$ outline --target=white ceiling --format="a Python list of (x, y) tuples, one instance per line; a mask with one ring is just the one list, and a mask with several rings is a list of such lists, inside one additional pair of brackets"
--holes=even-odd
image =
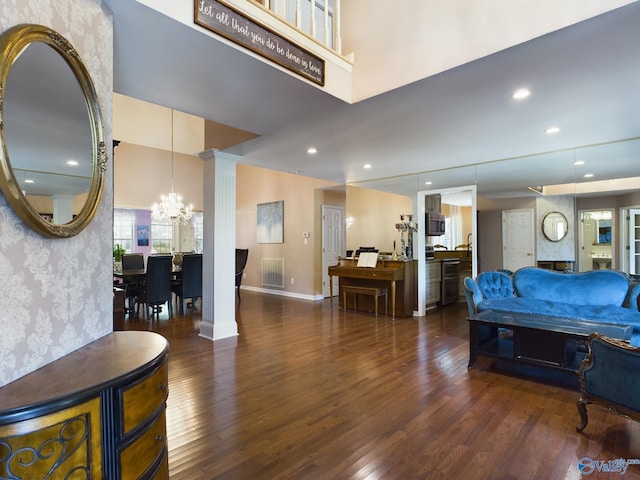
[[(404, 193), (446, 186), (477, 184), (479, 193), (492, 191), (502, 195), (526, 191), (526, 186), (581, 181), (583, 172), (593, 172), (595, 180), (638, 176), (639, 172), (640, 140), (573, 151), (575, 147), (604, 144), (640, 137), (640, 59), (636, 51), (640, 41), (640, 3), (635, 2), (617, 10), (350, 106), (293, 76), (130, 0), (105, 0), (114, 11), (114, 91), (262, 135), (256, 139), (226, 151), (240, 155), (243, 163), (344, 183), (386, 179), (362, 185)], [(519, 103), (510, 98), (512, 91), (524, 85), (532, 90), (531, 98)], [(549, 125), (560, 125), (561, 131), (552, 137), (542, 133)], [(571, 163), (579, 156), (585, 157), (586, 165), (577, 169)], [(310, 145), (319, 149), (315, 157), (305, 154)], [(366, 162), (374, 165), (369, 171), (361, 168)], [(427, 178), (434, 183), (425, 188)]]

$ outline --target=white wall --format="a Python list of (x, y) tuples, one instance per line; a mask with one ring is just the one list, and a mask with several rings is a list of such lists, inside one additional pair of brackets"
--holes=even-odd
[(505, 49), (632, 2), (628, 0), (532, 0), (525, 1), (501, 0), (480, 1), (474, 0), (403, 0), (399, 2), (384, 0), (342, 0), (343, 53), (355, 52), (353, 75), (353, 102), (358, 101), (413, 82)]
[[(0, 193), (0, 275), (3, 279), (0, 296), (0, 387), (112, 331), (112, 189), (111, 152), (109, 147), (109, 164), (106, 175), (102, 200), (91, 224), (77, 236), (67, 239), (53, 239), (45, 238), (30, 230), (9, 208), (4, 197)], [(111, 146), (111, 95), (113, 79), (112, 20), (99, 0), (57, 0), (50, 2), (35, 0), (22, 0), (18, 2), (3, 2), (0, 11), (0, 33), (17, 24), (34, 23), (49, 26), (67, 38), (80, 54), (94, 82), (102, 110), (107, 144)], [(41, 81), (46, 82), (48, 77), (43, 73)]]

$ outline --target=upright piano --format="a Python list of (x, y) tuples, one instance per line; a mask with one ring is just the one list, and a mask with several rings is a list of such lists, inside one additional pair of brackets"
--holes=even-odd
[[(339, 303), (341, 307), (353, 308), (353, 298), (347, 298), (347, 306), (343, 305), (342, 287), (346, 285), (361, 286), (377, 286), (382, 285), (389, 286), (392, 315), (402, 317), (412, 316), (417, 307), (417, 260), (391, 260), (379, 259), (375, 267), (357, 267), (357, 260), (346, 258), (340, 258), (338, 265), (328, 267), (330, 283), (330, 294), (333, 302), (333, 277), (339, 277)], [(374, 311), (374, 298), (365, 297), (357, 301), (358, 310), (365, 311)]]

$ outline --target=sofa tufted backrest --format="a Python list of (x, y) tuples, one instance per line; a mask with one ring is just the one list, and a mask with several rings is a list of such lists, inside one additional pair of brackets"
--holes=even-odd
[(609, 270), (599, 270), (580, 273), (564, 273), (533, 267), (525, 267), (515, 272), (513, 276), (513, 283), (516, 294), (519, 297), (561, 302), (578, 305), (609, 305), (622, 306), (629, 290), (629, 281), (625, 275), (620, 272)]
[(509, 276), (504, 273), (497, 271), (489, 271), (480, 273), (477, 278), (477, 283), (485, 299), (492, 298), (501, 298), (514, 296), (514, 291), (511, 279)]

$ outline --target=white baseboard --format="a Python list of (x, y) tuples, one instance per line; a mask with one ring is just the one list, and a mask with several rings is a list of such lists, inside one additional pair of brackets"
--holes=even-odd
[(240, 289), (243, 290), (251, 291), (268, 294), (276, 295), (305, 300), (315, 301), (324, 300), (324, 295), (310, 295), (284, 291), (279, 290), (275, 290), (257, 287), (249, 286), (241, 286)]

